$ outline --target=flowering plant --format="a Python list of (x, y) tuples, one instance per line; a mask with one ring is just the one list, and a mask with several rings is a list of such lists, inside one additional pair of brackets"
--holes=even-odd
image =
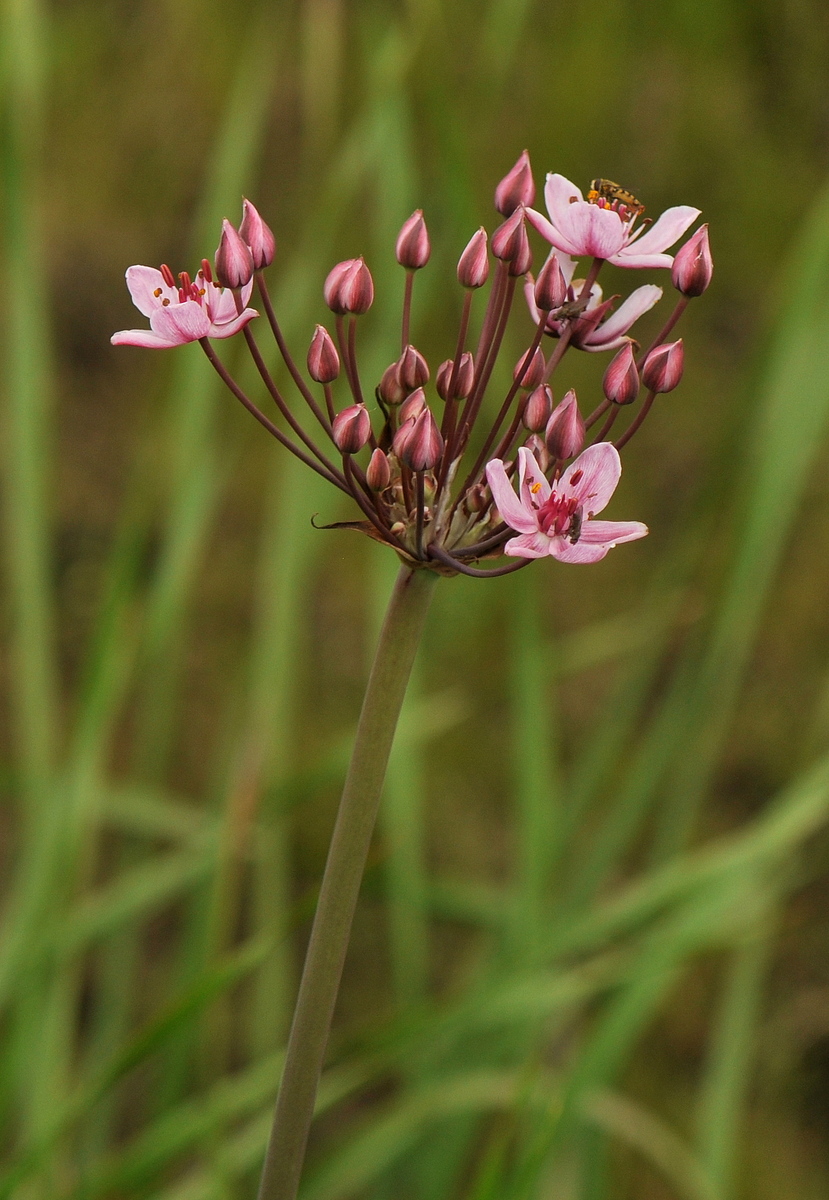
[[(620, 451), (643, 423), (657, 395), (677, 387), (683, 371), (683, 343), (666, 341), (688, 302), (707, 288), (713, 268), (704, 225), (672, 257), (666, 252), (699, 215), (694, 207), (672, 207), (649, 228), (642, 205), (617, 185), (597, 179), (587, 197), (561, 175), (548, 175), (545, 191), (549, 219), (533, 209), (535, 187), (526, 151), (496, 188), (495, 205), (503, 219), (490, 238), (482, 227), (472, 235), (456, 266), (463, 299), (451, 354), (434, 373), (410, 335), (415, 275), (429, 263), (431, 247), (423, 212), (417, 210), (402, 226), (394, 252), (405, 272), (399, 353), (384, 371), (367, 403), (357, 352), (357, 322), (374, 304), (374, 281), (363, 257), (348, 259), (332, 267), (322, 292), (333, 319), (333, 332), (318, 324), (310, 341), (304, 375), (286, 344), (263, 274), (275, 257), (274, 235), (248, 200), (238, 229), (225, 220), (213, 265), (205, 258), (195, 277), (136, 265), (127, 271), (127, 287), (151, 328), (115, 333), (112, 343), (158, 349), (197, 341), (228, 389), (280, 443), (357, 503), (362, 517), (344, 523), (393, 548), (402, 562), (370, 677), (319, 899), (294, 1017), (260, 1195), (266, 1200), (294, 1200), (342, 966), (393, 735), (434, 582), (439, 575), (497, 576), (525, 568), (535, 558), (550, 556), (567, 563), (597, 563), (615, 545), (646, 536), (642, 522), (594, 519), (610, 502), (621, 473)], [(652, 283), (636, 288), (613, 313), (614, 297), (604, 302), (597, 278), (605, 263), (624, 267), (670, 269), (678, 302), (650, 347), (643, 352), (629, 332), (637, 319), (659, 302), (663, 290)], [(572, 389), (556, 403), (552, 380), (568, 349), (617, 352), (602, 377), (603, 396), (585, 417)], [(489, 408), (488, 394), (521, 279), (532, 329), (499, 405)], [(211, 344), (241, 333), (279, 417), (273, 421), (242, 388)], [(312, 426), (299, 417), (268, 369), (252, 328), (259, 311), (249, 306), (255, 283), (268, 325)], [(528, 226), (553, 245), (534, 279)], [(493, 274), (476, 341), (471, 336), (474, 298)], [(643, 383), (646, 396), (620, 436), (607, 440), (620, 414), (635, 403)], [(515, 560), (486, 568), (474, 564), (506, 556)], [(333, 387), (342, 383), (347, 402), (339, 408)], [(576, 279), (578, 257), (591, 260)], [(541, 349), (546, 337), (556, 343), (548, 355)]]

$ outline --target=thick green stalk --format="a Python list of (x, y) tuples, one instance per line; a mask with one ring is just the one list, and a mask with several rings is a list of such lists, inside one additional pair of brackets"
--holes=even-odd
[(363, 704), (355, 742), (327, 860), (288, 1043), (286, 1058), (259, 1193), (260, 1200), (296, 1200), (314, 1104), (352, 923), (395, 730), (436, 577), (432, 572), (401, 567), (382, 629)]

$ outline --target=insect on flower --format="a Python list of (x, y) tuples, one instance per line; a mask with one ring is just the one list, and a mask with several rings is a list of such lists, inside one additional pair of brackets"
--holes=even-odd
[(596, 178), (591, 181), (587, 196), (588, 202), (594, 203), (601, 201), (623, 205), (634, 215), (640, 215), (644, 212), (645, 208), (631, 192), (613, 181), (603, 178)]

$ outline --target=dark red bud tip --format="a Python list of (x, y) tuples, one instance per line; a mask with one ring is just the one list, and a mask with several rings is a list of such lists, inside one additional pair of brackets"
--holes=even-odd
[(346, 408), (335, 416), (332, 428), (332, 438), (338, 450), (344, 454), (355, 454), (365, 446), (369, 439), (371, 431), (370, 418), (367, 410), (363, 404), (356, 404)]
[(617, 405), (626, 405), (632, 403), (637, 397), (640, 386), (639, 376), (631, 343), (627, 342), (619, 351), (606, 369), (603, 379), (603, 390), (606, 398)]
[(528, 397), (522, 415), (523, 423), (528, 430), (535, 433), (545, 430), (552, 414), (553, 406), (553, 397), (551, 389), (544, 384), (535, 388)]
[(528, 153), (525, 149), (513, 167), (497, 186), (495, 193), (495, 207), (504, 217), (508, 217), (521, 205), (528, 207), (533, 204), (535, 197), (535, 187)]
[(423, 216), (422, 210), (416, 210), (404, 224), (401, 230), (396, 243), (396, 257), (399, 264), (409, 270), (416, 270), (425, 266), (429, 259), (431, 251), (429, 236)]
[(401, 457), (410, 469), (417, 472), (434, 469), (440, 463), (444, 446), (443, 439), (429, 408), (425, 408), (415, 420), (410, 434), (401, 450)]
[(689, 298), (701, 295), (709, 286), (713, 272), (713, 264), (708, 237), (708, 225), (703, 225), (679, 250), (675, 256), (672, 268), (672, 284), (680, 293)]
[(534, 287), (534, 297), (537, 308), (542, 312), (548, 312), (558, 308), (566, 302), (568, 291), (567, 284), (562, 272), (555, 252), (551, 252), (540, 271)]
[(362, 258), (343, 261), (336, 265), (329, 274), (324, 285), (324, 299), (329, 308), (337, 315), (353, 314), (360, 315), (368, 311), (374, 299), (374, 290), (372, 277)]
[(406, 395), (406, 391), (403, 387), (399, 377), (399, 361), (389, 365), (384, 372), (377, 389), (377, 394), (380, 400), (387, 406), (395, 406), (401, 404)]
[(658, 346), (649, 353), (644, 363), (642, 371), (642, 380), (648, 390), (658, 393), (665, 393), (674, 389), (680, 382), (684, 367), (684, 349), (682, 339), (675, 342)]
[(387, 455), (378, 447), (373, 452), (368, 466), (366, 470), (366, 479), (369, 486), (374, 492), (381, 492), (388, 487), (391, 479), (391, 469)]
[(254, 268), (251, 252), (238, 232), (226, 218), (223, 222), (221, 240), (215, 255), (216, 278), (221, 286), (234, 289), (243, 287), (252, 279)]
[(487, 235), (482, 226), (472, 237), (463, 252), (459, 260), (457, 270), (458, 280), (464, 288), (473, 289), (479, 288), (486, 282), (489, 272), (489, 263), (487, 251)]
[(334, 343), (327, 330), (321, 325), (317, 325), (308, 351), (307, 364), (309, 375), (316, 382), (323, 384), (330, 384), (336, 380), (340, 372), (340, 359)]
[[(474, 380), (474, 362), (471, 352), (464, 352), (461, 357), (453, 389), (453, 399), (466, 399), (471, 392)], [(454, 360), (446, 360), (439, 368), (436, 379), (436, 388), (441, 399), (445, 400), (449, 399), (449, 388), (452, 378), (454, 367)]]
[(243, 216), (239, 231), (241, 237), (250, 249), (255, 269), (260, 270), (270, 265), (274, 259), (276, 247), (275, 239), (271, 230), (261, 217), (258, 211), (252, 203), (244, 198), (243, 203)]
[(426, 384), (430, 377), (429, 367), (423, 355), (412, 345), (408, 345), (404, 351), (398, 363), (398, 375), (401, 385), (408, 393)]
[(528, 353), (526, 352), (518, 359), (513, 372), (513, 379), (523, 389), (530, 391), (537, 387), (542, 383), (546, 366), (546, 361), (541, 350), (537, 348), (528, 363)]
[(583, 448), (586, 434), (585, 425), (580, 413), (575, 392), (571, 389), (552, 413), (545, 432), (545, 442), (552, 458), (562, 460), (574, 457), (580, 453)]
[(422, 387), (419, 387), (408, 396), (401, 405), (398, 414), (398, 420), (402, 424), (412, 418), (416, 418), (422, 413), (426, 406), (426, 400), (425, 393)]

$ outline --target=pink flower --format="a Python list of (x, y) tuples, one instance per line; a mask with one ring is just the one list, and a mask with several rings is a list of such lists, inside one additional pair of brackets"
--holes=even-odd
[(611, 205), (585, 201), (580, 190), (562, 175), (548, 174), (545, 189), (545, 198), (550, 220), (531, 208), (526, 209), (527, 219), (545, 239), (562, 252), (577, 257), (589, 256), (609, 261), (615, 265), (628, 268), (671, 267), (673, 260), (665, 251), (685, 232), (699, 214), (699, 210), (688, 206), (678, 206), (667, 209), (650, 228), (643, 224), (636, 227), (638, 213), (615, 202)]
[[(222, 288), (205, 275), (208, 266), (199, 271), (193, 283), (184, 272), (180, 277), (181, 286), (177, 287), (168, 267), (162, 271), (143, 265), (130, 266), (126, 273), (127, 285), (135, 306), (150, 319), (150, 329), (119, 331), (111, 337), (112, 344), (157, 348), (173, 347), (204, 338), (226, 338), (234, 335), (258, 314), (255, 309), (245, 308), (239, 314), (232, 291)], [(253, 286), (250, 282), (239, 291), (244, 305), (249, 300)]]
[(621, 473), (621, 462), (617, 450), (609, 443), (601, 442), (588, 447), (567, 469), (552, 487), (541, 471), (533, 454), (526, 447), (519, 448), (519, 495), (513, 490), (502, 461), (495, 458), (487, 464), (486, 475), (496, 505), (504, 522), (521, 534), (506, 543), (505, 553), (516, 557), (535, 558), (550, 555), (563, 562), (588, 563), (599, 561), (618, 543), (643, 538), (649, 531), (642, 522), (593, 521), (594, 514), (605, 508), (617, 486)]
[[(614, 300), (602, 301), (602, 288), (594, 283), (586, 306), (582, 313), (569, 321), (557, 320), (554, 311), (548, 315), (545, 325), (545, 333), (559, 338), (570, 322), (573, 326), (570, 344), (585, 351), (596, 352), (619, 349), (629, 341), (626, 335), (635, 322), (658, 302), (662, 295), (662, 289), (655, 285), (644, 285), (634, 290), (624, 301), (616, 312), (612, 312)], [(568, 285), (567, 301), (574, 303), (581, 289), (580, 280), (571, 281), (575, 264), (570, 258), (559, 258), (559, 266)], [(531, 277), (525, 283), (525, 297), (533, 320), (538, 323), (542, 316), (536, 302), (534, 286)]]

